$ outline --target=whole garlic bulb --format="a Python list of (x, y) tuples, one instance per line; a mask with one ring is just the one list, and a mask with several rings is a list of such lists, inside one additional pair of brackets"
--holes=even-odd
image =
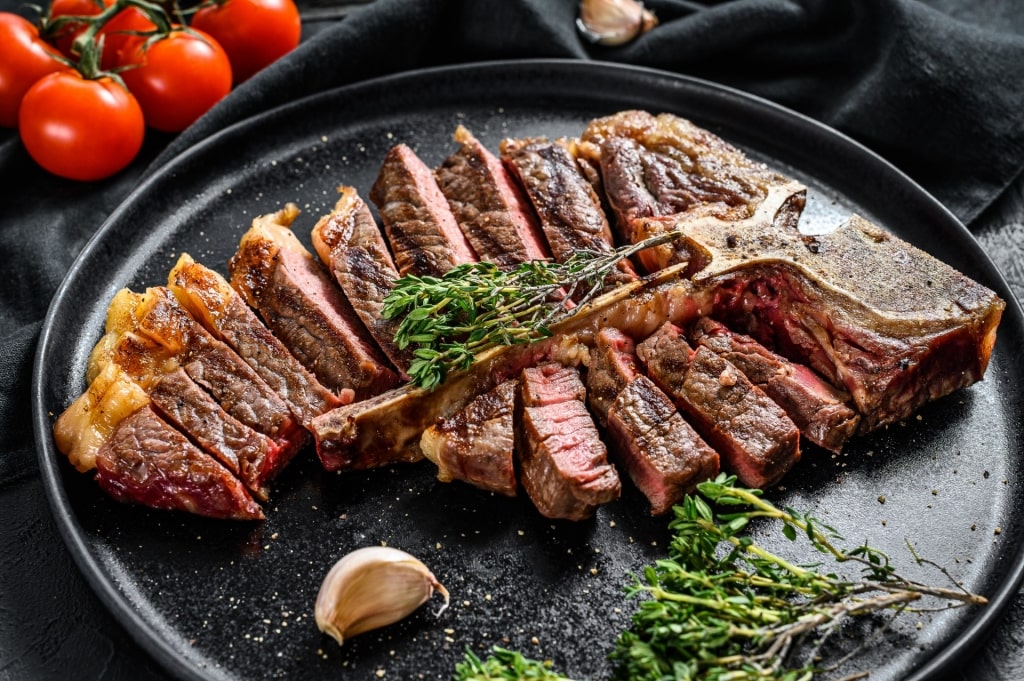
[(657, 25), (658, 21), (654, 14), (644, 8), (643, 3), (635, 0), (583, 0), (580, 4), (580, 15), (577, 21), (577, 26), (582, 35), (591, 42), (607, 46), (618, 46), (630, 41)]
[(428, 601), (436, 589), (444, 598), (444, 606), (435, 614), (440, 615), (449, 604), (449, 594), (425, 565), (409, 554), (394, 548), (373, 546), (358, 549), (341, 558), (332, 568), (323, 581), (315, 604), (315, 617), (318, 628), (341, 643), (346, 638), (399, 621)]

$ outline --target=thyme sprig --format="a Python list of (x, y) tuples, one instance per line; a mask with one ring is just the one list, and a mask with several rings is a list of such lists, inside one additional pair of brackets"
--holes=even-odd
[(382, 315), (387, 319), (402, 318), (395, 332), (395, 341), (400, 349), (413, 348), (413, 359), (407, 371), (413, 384), (430, 390), (444, 381), (451, 371), (467, 369), (481, 352), (494, 347), (528, 343), (551, 336), (551, 326), (572, 316), (604, 290), (605, 279), (621, 261), (643, 250), (679, 239), (681, 232), (665, 232), (637, 243), (605, 252), (585, 250), (576, 253), (564, 263), (542, 260), (528, 261), (508, 270), (488, 262), (461, 264), (439, 277), (407, 275), (398, 279), (383, 301)]
[[(761, 491), (737, 487), (734, 477), (723, 475), (698, 485), (698, 495), (687, 496), (675, 509), (668, 557), (646, 568), (626, 589), (627, 596), (644, 598), (633, 616), (630, 629), (620, 634), (610, 657), (616, 662), (615, 678), (633, 681), (809, 681), (820, 673), (839, 669), (875, 640), (869, 640), (842, 656), (826, 654), (827, 645), (848, 620), (872, 613), (889, 613), (875, 628), (874, 639), (883, 635), (895, 617), (909, 611), (929, 611), (915, 606), (925, 595), (940, 599), (939, 609), (985, 604), (986, 599), (960, 588), (944, 569), (917, 555), (908, 544), (914, 562), (937, 568), (951, 582), (951, 588), (923, 584), (900, 576), (887, 555), (865, 543), (847, 551), (836, 545), (843, 540), (837, 531), (810, 514), (776, 507), (761, 496)], [(783, 536), (792, 541), (804, 540), (831, 565), (847, 564), (859, 569), (859, 576), (849, 578), (822, 571), (822, 565), (801, 565), (765, 548), (747, 532), (751, 524), (767, 521), (779, 523)], [(487, 659), (487, 674), (455, 676), (457, 681), (481, 681), (520, 677), (499, 675), (501, 669), (514, 674), (512, 661), (506, 650)], [(857, 673), (846, 679), (862, 679), (866, 673)]]

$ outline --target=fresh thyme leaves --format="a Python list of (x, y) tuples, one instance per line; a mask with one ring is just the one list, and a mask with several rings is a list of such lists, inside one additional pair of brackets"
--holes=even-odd
[[(829, 644), (845, 622), (853, 616), (889, 612), (890, 618), (875, 628), (875, 639), (884, 633), (892, 620), (926, 595), (942, 599), (941, 609), (984, 604), (987, 600), (957, 587), (947, 571), (909, 550), (916, 564), (936, 567), (956, 588), (925, 585), (900, 576), (884, 553), (865, 544), (846, 552), (835, 545), (842, 540), (837, 531), (809, 514), (778, 508), (762, 498), (760, 491), (736, 487), (734, 477), (722, 476), (698, 485), (698, 495), (687, 496), (675, 509), (668, 557), (646, 568), (626, 589), (627, 596), (643, 597), (629, 629), (618, 636), (611, 658), (616, 662), (616, 678), (631, 681), (808, 681), (820, 673), (840, 668), (874, 639), (843, 655), (829, 652)], [(860, 576), (852, 579), (821, 571), (821, 566), (799, 565), (765, 548), (746, 532), (750, 523), (768, 520), (780, 523), (784, 537), (792, 541), (806, 541), (831, 565), (846, 564), (859, 568)], [(490, 676), (456, 676), (456, 681), (534, 677), (516, 676), (514, 664), (524, 665), (506, 651), (488, 660)]]
[(569, 678), (550, 670), (551, 664), (526, 658), (520, 653), (495, 646), (486, 660), (482, 660), (469, 650), (466, 650), (464, 660), (457, 664), (453, 681), (523, 681), (527, 680), (546, 681), (573, 681)]
[(581, 251), (564, 263), (536, 260), (506, 270), (486, 262), (459, 265), (440, 277), (403, 276), (383, 300), (382, 315), (387, 319), (401, 318), (394, 340), (400, 349), (415, 348), (408, 372), (413, 384), (430, 390), (444, 381), (450, 371), (467, 369), (478, 354), (492, 347), (528, 343), (551, 335), (550, 326), (571, 316), (603, 291), (605, 278), (620, 261), (642, 250), (680, 239), (680, 232), (666, 232), (634, 244), (605, 253)]

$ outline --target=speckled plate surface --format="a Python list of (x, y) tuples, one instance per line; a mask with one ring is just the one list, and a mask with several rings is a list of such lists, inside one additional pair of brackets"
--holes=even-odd
[[(118, 288), (160, 285), (181, 251), (221, 271), (252, 217), (293, 201), (305, 210), (295, 228), (302, 238), (334, 201), (336, 186), (344, 181), (366, 192), (388, 147), (407, 142), (431, 165), (455, 149), (450, 133), (462, 123), (493, 149), (503, 136), (577, 135), (590, 118), (628, 108), (673, 112), (691, 118), (811, 187), (805, 224), (822, 228), (858, 211), (998, 291), (1009, 302), (986, 381), (925, 407), (915, 419), (852, 443), (841, 458), (807, 446), (803, 461), (770, 497), (777, 502), (813, 511), (855, 543), (867, 541), (887, 551), (912, 576), (936, 582), (942, 576), (912, 564), (905, 542), (993, 601), (988, 607), (910, 616), (844, 670), (871, 669), (873, 680), (935, 679), (978, 640), (1020, 583), (1024, 534), (1022, 467), (1022, 315), (1002, 279), (961, 224), (910, 180), (863, 148), (815, 122), (755, 98), (704, 82), (654, 71), (579, 62), (516, 62), (457, 67), (401, 75), (324, 93), (242, 122), (206, 140), (158, 170), (129, 197), (82, 252), (53, 301), (39, 344), (33, 390), (35, 429), (43, 477), (58, 525), (82, 571), (110, 610), (158, 661), (180, 679), (447, 679), (467, 646), (479, 651), (497, 643), (549, 660), (574, 679), (607, 679), (611, 668), (606, 656), (633, 609), (620, 593), (629, 573), (665, 554), (666, 520), (648, 518), (644, 501), (628, 484), (620, 501), (603, 507), (591, 522), (550, 522), (537, 514), (526, 499), (497, 498), (464, 485), (438, 483), (429, 462), (357, 473), (325, 475), (309, 449), (276, 482), (263, 524), (236, 524), (124, 506), (107, 499), (88, 476), (77, 474), (56, 450), (50, 432), (53, 420), (83, 389), (88, 352), (101, 334), (106, 306)], [(383, 543), (409, 551), (423, 560), (452, 593), (453, 605), (437, 620), (428, 606), (401, 623), (338, 645), (318, 632), (311, 612), (320, 581), (336, 559), (356, 547)], [(788, 541), (766, 538), (781, 550), (793, 551)]]

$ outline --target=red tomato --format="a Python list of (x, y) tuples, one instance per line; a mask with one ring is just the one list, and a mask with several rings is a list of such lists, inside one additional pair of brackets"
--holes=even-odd
[(84, 79), (76, 70), (66, 70), (45, 76), (31, 87), (23, 99), (19, 114), (19, 130), (23, 144), (34, 160), (47, 170), (57, 175), (76, 180), (96, 180), (110, 176), (128, 165), (137, 154), (142, 145), (145, 129), (142, 111), (134, 97), (120, 84), (108, 77), (91, 80)]
[(178, 132), (187, 127), (227, 94), (231, 90), (232, 78), (230, 63), (226, 54), (217, 42), (202, 32), (191, 29), (173, 31), (165, 37), (151, 44), (129, 44), (127, 51), (121, 53), (119, 61), (123, 65), (138, 65), (123, 71), (120, 75), (141, 105), (147, 124), (156, 129), (169, 132)]
[[(98, 32), (97, 39), (102, 36), (104, 41), (100, 65), (102, 69), (108, 70), (116, 66), (118, 54), (130, 42), (140, 42), (145, 39), (129, 32), (149, 32), (157, 29), (143, 11), (135, 7), (128, 7), (114, 15)], [(97, 4), (97, 0), (52, 0), (50, 8), (50, 20), (66, 16), (95, 16), (105, 8), (113, 4), (116, 0), (101, 0), (102, 6)], [(66, 57), (73, 58), (72, 47), (74, 41), (86, 28), (84, 24), (72, 22), (61, 28), (49, 38)]]
[(224, 0), (201, 8), (193, 17), (192, 26), (202, 30), (218, 41), (228, 54), (236, 83), (241, 82), (296, 47), (299, 43), (301, 31), (300, 15), (293, 0)]
[(60, 53), (40, 39), (38, 29), (30, 21), (12, 13), (0, 12), (0, 126), (13, 127), (17, 125), (19, 105), (24, 95), (34, 83), (44, 76), (55, 71), (66, 70), (67, 66), (59, 61)]

